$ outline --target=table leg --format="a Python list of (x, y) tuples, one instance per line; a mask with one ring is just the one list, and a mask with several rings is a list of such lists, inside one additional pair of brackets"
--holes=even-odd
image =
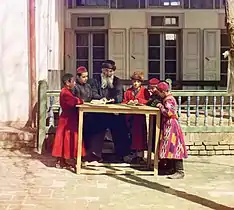
[(161, 121), (160, 123), (161, 118), (160, 117), (160, 113), (157, 113), (156, 118), (156, 126), (155, 133), (156, 131), (155, 136), (155, 142), (154, 157), (154, 174), (155, 176), (158, 175), (158, 160), (159, 144), (160, 131), (160, 127)]
[(154, 128), (153, 125), (153, 115), (149, 115), (149, 127), (148, 140), (148, 144), (147, 159), (147, 168), (150, 169), (151, 167), (151, 161), (152, 149), (153, 133)]
[(76, 172), (77, 174), (81, 174), (81, 162), (82, 152), (82, 148), (83, 132), (83, 120), (84, 114), (83, 110), (80, 110), (79, 108), (78, 115), (78, 133), (77, 138), (78, 136), (78, 141), (77, 141), (78, 143), (77, 148), (78, 146), (77, 153), (77, 157)]

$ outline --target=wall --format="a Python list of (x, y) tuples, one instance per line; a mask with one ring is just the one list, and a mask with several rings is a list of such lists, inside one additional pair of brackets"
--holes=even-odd
[(234, 134), (232, 133), (185, 133), (185, 143), (186, 143), (189, 155), (234, 155)]
[[(206, 47), (202, 46), (206, 43), (203, 29), (209, 29), (209, 35), (212, 29), (212, 38), (220, 40), (219, 39), (220, 18), (224, 12), (224, 10), (205, 10), (167, 9), (161, 9), (157, 8), (153, 9), (131, 10), (119, 10), (97, 9), (91, 8), (87, 9), (83, 8), (79, 8), (75, 9), (68, 9), (66, 12), (66, 28), (71, 28), (71, 15), (74, 14), (107, 14), (109, 15), (109, 28), (114, 30), (109, 33), (109, 58), (116, 59), (117, 67), (117, 75), (123, 78), (128, 78), (133, 71), (137, 69), (143, 69), (146, 77), (147, 77), (148, 69), (147, 29), (149, 25), (149, 18), (150, 14), (155, 15), (174, 15), (179, 14), (181, 17), (181, 24), (182, 28), (192, 30), (190, 31), (182, 31), (181, 36), (185, 37), (185, 32), (193, 38), (196, 33), (196, 40), (187, 39), (191, 41), (187, 44), (184, 38), (184, 45), (189, 46), (183, 48), (183, 55), (189, 54), (184, 50), (193, 48), (194, 42), (195, 41), (199, 47), (197, 52), (196, 64), (198, 66), (188, 69), (188, 66), (184, 66), (183, 63), (187, 63), (187, 59), (183, 56), (182, 61), (183, 61), (181, 70), (184, 69), (183, 76), (185, 80), (189, 78), (192, 80), (201, 79), (205, 78), (207, 81), (210, 77), (209, 74), (217, 76), (211, 80), (219, 80), (220, 73), (219, 62), (216, 68), (210, 69), (208, 76), (203, 69), (209, 68), (210, 62), (204, 61), (204, 57), (208, 56), (206, 52), (211, 47), (206, 44)], [(219, 42), (215, 42), (217, 46), (215, 49), (215, 55), (220, 55)], [(124, 40), (122, 47), (121, 44), (114, 46), (114, 40)], [(133, 61), (130, 55), (134, 54), (133, 48), (136, 48), (135, 57)], [(130, 31), (133, 29), (141, 29), (137, 31)], [(196, 69), (197, 73), (191, 73)], [(219, 60), (217, 56), (214, 60)], [(195, 64), (190, 62), (189, 65)], [(120, 51), (122, 54), (118, 54)]]
[(1, 28), (0, 35), (0, 122), (5, 122), (14, 121), (20, 123), (25, 123), (28, 119), (29, 90), (28, 63), (28, 7), (27, 0), (2, 0), (0, 8), (0, 24)]
[(59, 89), (61, 71), (64, 69), (64, 57), (63, 59), (64, 51), (64, 0), (36, 0), (36, 42), (37, 76), (37, 80), (50, 80), (49, 84), (51, 89)]
[[(29, 85), (29, 25), (28, 0), (19, 0), (15, 1), (11, 0), (2, 0), (0, 10), (0, 23), (1, 27), (0, 36), (0, 114), (0, 123), (12, 122), (22, 126), (28, 121), (30, 92)], [(64, 0), (35, 0), (36, 24), (36, 70), (37, 82), (43, 79), (48, 80), (48, 77), (58, 86), (54, 89), (59, 88), (60, 80), (60, 73), (64, 68), (63, 60), (64, 36)], [(48, 75), (48, 69), (50, 70)]]

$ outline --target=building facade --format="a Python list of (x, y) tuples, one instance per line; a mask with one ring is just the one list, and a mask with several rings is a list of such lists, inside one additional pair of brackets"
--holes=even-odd
[(31, 38), (29, 32), (30, 26), (29, 22), (30, 14), (29, 2), (33, 1), (35, 5), (35, 56), (36, 82), (43, 79), (49, 81), (50, 89), (60, 89), (60, 77), (65, 72), (75, 73), (76, 67), (83, 65), (87, 67), (91, 77), (100, 73), (101, 62), (107, 58), (115, 60), (117, 67), (116, 74), (123, 79), (128, 79), (135, 70), (144, 70), (146, 80), (155, 77), (162, 79), (169, 78), (173, 80), (227, 80), (227, 60), (223, 59), (222, 54), (228, 47), (228, 41), (225, 29), (224, 19), (225, 13), (221, 0), (108, 0), (20, 0), (16, 1), (10, 0), (4, 0), (4, 6), (0, 7), (1, 32), (0, 37), (1, 51), (0, 74), (1, 83), (0, 94), (0, 122), (26, 122), (32, 109), (30, 101), (32, 90), (30, 86), (30, 57), (29, 42)]
[(70, 68), (74, 73), (74, 69), (80, 65), (85, 65), (89, 69), (91, 76), (100, 72), (100, 64), (103, 59), (108, 57), (114, 59), (117, 64), (117, 74), (122, 78), (128, 78), (134, 70), (144, 70), (146, 78), (157, 77), (161, 79), (169, 78), (173, 80), (227, 80), (227, 61), (223, 59), (222, 54), (228, 47), (228, 41), (225, 28), (224, 17), (224, 9), (221, 0), (135, 0), (123, 1), (119, 0), (109, 1), (101, 0), (97, 1), (91, 0), (77, 1), (69, 0), (66, 5), (66, 11), (65, 34), (74, 42), (69, 42), (70, 46), (66, 46), (68, 51), (65, 51), (65, 56), (70, 57), (65, 59), (65, 65), (67, 62), (67, 72)]

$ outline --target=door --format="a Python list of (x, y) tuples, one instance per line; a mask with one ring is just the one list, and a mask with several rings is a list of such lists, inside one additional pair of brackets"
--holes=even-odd
[(101, 73), (101, 65), (104, 60), (107, 59), (107, 33), (105, 32), (77, 32), (76, 35), (76, 69), (80, 66), (85, 66), (88, 70), (91, 78), (92, 77)]
[(148, 34), (148, 68), (149, 66), (148, 77), (150, 79), (154, 77), (155, 77), (161, 80), (170, 79), (173, 81), (175, 81), (179, 79), (178, 65), (179, 65), (179, 44), (178, 33), (170, 32), (171, 33), (161, 32), (154, 32)]

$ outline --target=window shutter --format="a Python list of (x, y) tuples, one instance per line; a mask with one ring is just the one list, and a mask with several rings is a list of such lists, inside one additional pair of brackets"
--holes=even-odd
[(108, 49), (109, 55), (109, 59), (111, 59), (115, 61), (116, 63), (116, 70), (115, 74), (122, 79), (125, 79), (126, 77), (126, 30), (124, 29), (109, 29), (108, 33), (109, 39), (108, 43), (109, 45), (109, 51)]
[(204, 32), (204, 41), (203, 39), (204, 47), (204, 80), (220, 80), (220, 30), (205, 29)]
[(183, 80), (199, 80), (201, 79), (200, 66), (200, 29), (183, 29), (183, 61), (182, 59)]
[(65, 45), (64, 49), (65, 59), (65, 71), (66, 73), (70, 73), (75, 74), (76, 72), (76, 61), (75, 56), (76, 58), (75, 51), (75, 34), (74, 30), (70, 29), (71, 28), (66, 28), (65, 31)]
[(147, 33), (147, 29), (136, 29), (132, 28), (131, 30), (130, 28), (129, 44), (130, 42), (130, 75), (132, 75), (134, 71), (138, 71), (139, 70), (144, 72), (145, 79), (149, 78), (148, 77), (148, 52)]

